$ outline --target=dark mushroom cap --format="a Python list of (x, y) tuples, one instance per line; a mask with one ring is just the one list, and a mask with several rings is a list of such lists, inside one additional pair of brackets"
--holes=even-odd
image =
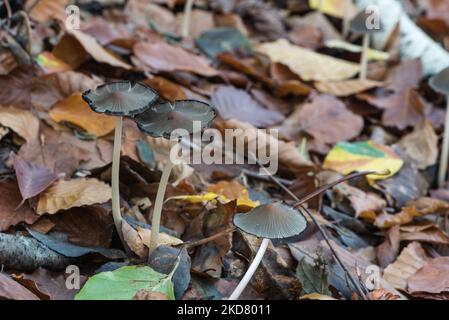
[(445, 95), (449, 95), (449, 67), (448, 67), (430, 79), (429, 84), (432, 88), (434, 90)]
[(92, 110), (98, 113), (103, 113), (116, 116), (131, 116), (142, 112), (149, 108), (150, 105), (155, 102), (158, 97), (158, 93), (146, 85), (139, 83), (134, 83), (127, 81), (120, 81), (103, 84), (94, 90), (89, 90), (83, 93), (83, 99), (88, 103)]
[(365, 10), (361, 10), (351, 21), (350, 24), (350, 28), (352, 32), (363, 34), (370, 33), (374, 33), (378, 32), (382, 30), (382, 25), (380, 22), (380, 27), (379, 29), (373, 28), (368, 28), (367, 23), (367, 21), (372, 14), (374, 13), (370, 13)]
[(243, 231), (261, 238), (278, 239), (286, 238), (298, 235), (306, 229), (307, 221), (299, 211), (279, 202), (264, 205), (257, 207), (249, 212), (235, 215), (233, 221), (236, 226)]
[[(147, 134), (154, 137), (162, 137), (169, 139), (173, 131), (177, 129), (184, 129), (190, 134), (194, 133), (208, 127), (216, 116), (216, 114), (212, 107), (208, 104), (197, 100), (180, 100), (173, 103), (166, 102), (152, 106), (144, 112), (135, 116), (135, 120), (141, 130)], [(197, 121), (201, 122), (199, 127), (194, 127), (193, 122)]]

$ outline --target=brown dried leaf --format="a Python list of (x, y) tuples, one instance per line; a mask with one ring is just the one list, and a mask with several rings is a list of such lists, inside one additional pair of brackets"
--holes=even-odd
[(19, 223), (24, 222), (28, 224), (32, 224), (38, 220), (39, 216), (34, 213), (27, 204), (22, 205), (19, 209), (18, 207), (21, 202), (22, 198), (18, 187), (16, 182), (7, 180), (0, 182), (0, 194), (2, 195), (0, 198), (0, 231), (5, 231), (11, 227), (16, 225)]
[(61, 210), (69, 209), (74, 207), (78, 207), (100, 203), (104, 203), (111, 199), (111, 190), (110, 186), (96, 179), (73, 179), (68, 181), (60, 180), (55, 183), (48, 189), (40, 195), (36, 211), (40, 215), (47, 213), (50, 214), (54, 214)]
[(165, 71), (169, 72), (178, 71), (185, 71), (208, 77), (217, 75), (217, 71), (211, 67), (208, 61), (204, 58), (191, 53), (180, 47), (175, 46), (162, 42), (153, 43), (139, 42), (134, 47), (134, 53), (137, 58), (149, 67), (158, 71)]
[(329, 56), (323, 55), (310, 50), (299, 47), (291, 44), (285, 39), (279, 39), (277, 41), (260, 45), (257, 49), (261, 53), (268, 55), (272, 62), (278, 62), (286, 65), (303, 80), (308, 81), (339, 81), (348, 79), (356, 75), (361, 70), (359, 65)]
[(6, 274), (0, 273), (0, 298), (10, 300), (39, 300), (39, 298), (30, 291), (12, 279)]
[(147, 257), (149, 252), (147, 247), (144, 244), (137, 231), (133, 228), (124, 220), (122, 220), (122, 231), (124, 239), (124, 240), (132, 251), (138, 256), (142, 259), (146, 258)]
[(429, 260), (417, 273), (408, 278), (407, 285), (407, 291), (410, 293), (422, 292), (433, 293), (438, 293), (449, 292), (449, 257), (440, 257)]
[(150, 79), (145, 80), (144, 83), (148, 85), (154, 89), (159, 93), (161, 97), (165, 99), (173, 102), (176, 100), (183, 100), (188, 98), (182, 86), (167, 79), (162, 77), (155, 77)]
[(387, 267), (390, 264), (394, 262), (399, 252), (400, 244), (400, 230), (399, 226), (394, 226), (386, 231), (385, 239), (383, 243), (379, 245), (376, 249), (376, 254), (379, 265), (383, 268)]
[(345, 97), (349, 96), (378, 87), (382, 86), (381, 82), (366, 80), (357, 79), (355, 80), (350, 80), (335, 82), (319, 82), (315, 83), (315, 86), (320, 92), (327, 93), (334, 95), (338, 97)]
[(417, 242), (412, 242), (404, 249), (394, 263), (391, 264), (384, 270), (383, 279), (390, 284), (395, 288), (405, 290), (407, 287), (407, 282), (409, 278), (413, 275), (421, 268), (426, 264), (427, 257), (421, 245)]
[(402, 148), (418, 169), (423, 170), (432, 165), (436, 164), (438, 157), (438, 137), (435, 132), (430, 121), (426, 120), (424, 122), (417, 124), (412, 132), (402, 137), (402, 139), (398, 142), (398, 146)]
[(400, 227), (401, 233), (400, 237), (401, 241), (413, 241), (426, 242), (438, 245), (449, 245), (449, 235), (443, 231), (435, 224), (429, 221), (422, 221), (420, 222), (416, 222), (412, 224), (408, 224)]
[(108, 134), (115, 129), (115, 121), (114, 117), (94, 112), (82, 99), (81, 93), (77, 93), (59, 102), (52, 108), (49, 114), (52, 120), (59, 122), (66, 122), (74, 124), (87, 132), (96, 136), (103, 136)]
[(13, 164), (16, 174), (18, 184), (22, 198), (22, 202), (28, 199), (38, 195), (51, 185), (57, 178), (56, 174), (46, 167), (32, 164), (27, 162), (20, 157), (13, 154)]
[(67, 18), (65, 11), (66, 5), (70, 2), (67, 0), (41, 0), (36, 2), (34, 1), (27, 1), (27, 6), (33, 5), (31, 10), (29, 14), (31, 18), (39, 22), (43, 23), (47, 23), (51, 19), (56, 19), (62, 22)]
[(14, 108), (16, 107), (6, 107), (0, 106), (0, 124), (11, 129), (24, 139), (28, 141), (38, 138), (39, 128), (39, 121), (30, 111)]

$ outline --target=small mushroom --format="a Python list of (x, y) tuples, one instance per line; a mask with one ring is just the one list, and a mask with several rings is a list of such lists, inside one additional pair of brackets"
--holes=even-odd
[[(353, 19), (350, 24), (350, 30), (355, 33), (363, 34), (363, 47), (361, 60), (360, 64), (361, 64), (360, 80), (367, 80), (368, 54), (371, 34), (378, 32), (382, 30), (380, 22), (380, 17), (375, 11), (371, 12), (366, 9), (358, 13)], [(377, 25), (371, 25), (370, 19), (376, 21), (376, 20), (380, 23)]]
[[(140, 130), (153, 137), (162, 137), (166, 139), (170, 139), (174, 138), (179, 139), (191, 134), (193, 134), (209, 126), (217, 114), (210, 105), (206, 103), (194, 100), (180, 100), (173, 103), (169, 102), (164, 102), (153, 106), (134, 118)], [(173, 161), (169, 158), (168, 163), (165, 165), (159, 185), (153, 211), (152, 222), (152, 228), (150, 246), (149, 250), (150, 254), (157, 248), (159, 233), (162, 207), (168, 180), (174, 165)], [(194, 125), (197, 121), (198, 126)]]
[(112, 209), (114, 222), (118, 233), (123, 243), (121, 224), (122, 218), (120, 208), (119, 179), (120, 156), (122, 133), (122, 124), (123, 116), (131, 116), (144, 111), (158, 98), (158, 94), (153, 90), (145, 85), (138, 83), (132, 83), (128, 81), (119, 81), (117, 82), (107, 83), (98, 87), (94, 90), (89, 90), (83, 93), (82, 97), (88, 104), (92, 110), (98, 113), (102, 113), (116, 117), (116, 123), (114, 141), (111, 184), (112, 184)]
[(440, 93), (446, 96), (447, 109), (446, 112), (444, 131), (444, 135), (441, 155), (439, 167), (438, 180), (438, 186), (441, 187), (443, 186), (446, 180), (447, 170), (448, 166), (449, 150), (449, 68), (446, 68), (436, 75), (430, 79), (429, 84), (435, 91)]
[(261, 244), (255, 257), (244, 276), (228, 300), (237, 300), (253, 276), (259, 265), (263, 257), (271, 238), (272, 239), (282, 239), (298, 235), (306, 229), (307, 221), (299, 211), (282, 203), (278, 202), (259, 206), (247, 213), (235, 215), (233, 221), (236, 226), (243, 231), (263, 239)]

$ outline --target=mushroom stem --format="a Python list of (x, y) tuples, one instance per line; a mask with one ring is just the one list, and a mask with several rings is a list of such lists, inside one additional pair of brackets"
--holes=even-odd
[(368, 57), (368, 53), (370, 40), (370, 34), (368, 33), (367, 32), (364, 36), (363, 41), (363, 45), (361, 61), (361, 65), (360, 80), (366, 80), (367, 78)]
[(351, 0), (346, 0), (345, 2), (344, 13), (343, 24), (343, 28), (342, 33), (344, 38), (346, 38), (348, 36), (350, 27), (350, 16)]
[(324, 1), (325, 0), (318, 0), (317, 8), (319, 12), (320, 11), (321, 13), (323, 5)]
[(174, 166), (173, 162), (169, 159), (163, 171), (161, 179), (159, 185), (155, 202), (152, 219), (151, 228), (151, 238), (150, 242), (149, 255), (151, 255), (158, 246), (158, 241), (160, 225), (162, 207), (168, 181), (172, 170)]
[(234, 291), (228, 299), (229, 300), (237, 300), (240, 296), (243, 291), (246, 287), (253, 276), (259, 265), (264, 255), (270, 241), (270, 239), (264, 238), (253, 261), (252, 262), (244, 276)]
[(120, 207), (119, 179), (120, 157), (121, 146), (122, 132), (122, 124), (123, 122), (122, 117), (116, 117), (115, 133), (114, 138), (114, 144), (112, 164), (112, 174), (111, 178), (112, 190), (112, 211), (114, 223), (122, 243), (124, 243), (123, 239), (122, 230), (122, 219)]
[(189, 36), (190, 22), (191, 14), (194, 1), (195, 0), (187, 0), (187, 1), (184, 8), (183, 27), (182, 28), (182, 37), (184, 38)]
[(449, 149), (449, 95), (447, 98), (447, 107), (445, 121), (444, 133), (442, 149), (439, 167), (438, 182), (438, 186), (442, 188), (446, 180), (446, 176), (448, 167)]

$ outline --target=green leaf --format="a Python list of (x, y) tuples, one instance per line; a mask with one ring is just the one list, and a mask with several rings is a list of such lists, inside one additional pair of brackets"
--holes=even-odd
[(126, 266), (111, 272), (103, 272), (95, 275), (89, 279), (79, 293), (75, 296), (75, 300), (130, 300), (135, 296), (138, 291), (143, 290), (166, 294), (169, 300), (175, 300), (174, 293), (174, 289), (172, 281), (173, 272), (168, 275), (162, 274), (155, 271), (149, 267), (143, 266)]

